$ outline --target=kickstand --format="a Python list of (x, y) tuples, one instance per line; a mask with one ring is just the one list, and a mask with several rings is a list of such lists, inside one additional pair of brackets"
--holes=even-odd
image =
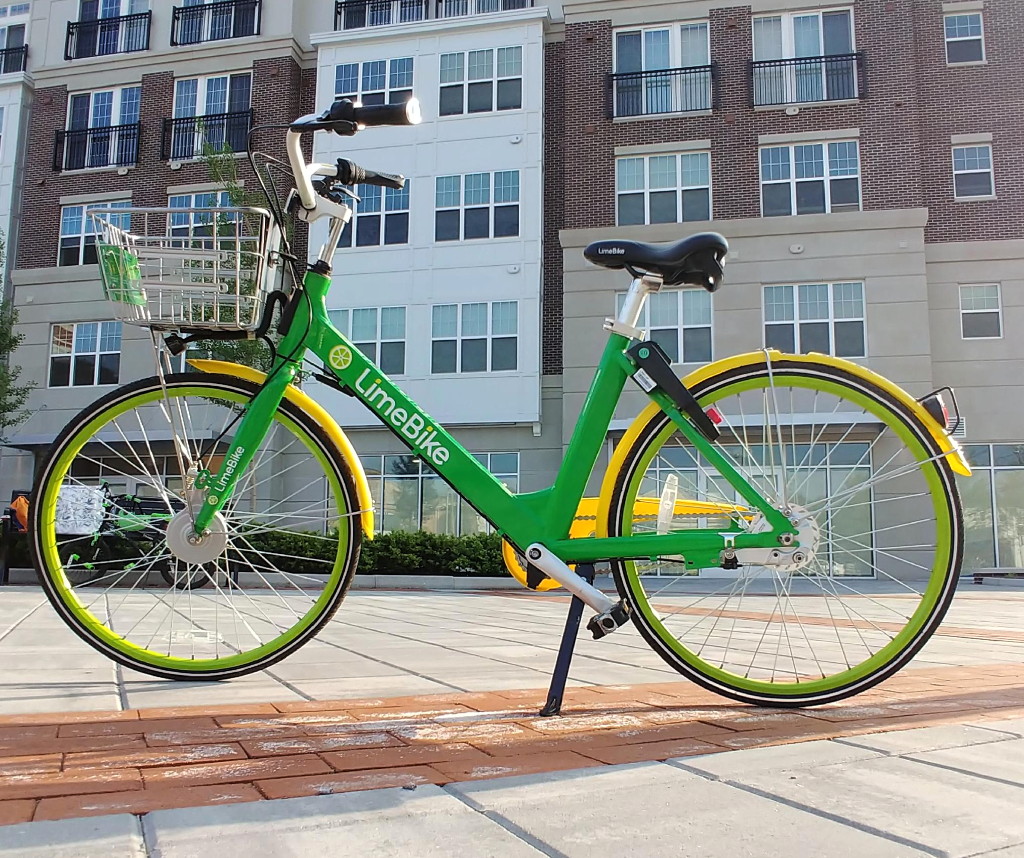
[[(570, 605), (545, 705), (540, 712), (540, 716), (547, 717), (560, 714), (567, 679), (584, 607), (584, 601), (573, 595)], [(595, 571), (593, 564), (581, 564), (576, 567), (576, 573), (590, 584), (594, 583)]]

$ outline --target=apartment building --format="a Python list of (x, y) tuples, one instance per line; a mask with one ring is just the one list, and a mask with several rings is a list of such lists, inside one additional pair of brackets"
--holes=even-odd
[[(625, 286), (621, 274), (596, 270), (582, 261), (580, 250), (597, 237), (672, 241), (691, 231), (720, 230), (732, 243), (725, 287), (712, 297), (699, 290), (672, 291), (650, 306), (645, 324), (685, 371), (702, 362), (767, 346), (853, 358), (920, 395), (944, 385), (955, 386), (964, 418), (963, 441), (978, 473), (962, 483), (969, 534), (966, 567), (1024, 566), (1024, 406), (1019, 393), (1024, 295), (1024, 105), (1019, 96), (1024, 67), (1018, 46), (1024, 10), (1020, 3), (925, 0), (858, 0), (840, 5), (774, 0), (724, 6), (706, 2), (619, 3), (610, 0), (564, 3), (564, 174), (567, 200), (560, 239), (563, 252), (563, 427), (572, 428), (601, 345), (596, 333)], [(640, 403), (639, 392), (624, 400), (620, 417), (632, 417)]]
[(31, 100), (32, 80), (27, 71), (28, 42), (27, 38), (31, 6), (29, 2), (0, 4), (0, 233), (5, 251), (5, 263), (0, 274), (4, 281), (4, 294), (7, 295), (9, 261), (13, 255), (11, 251), (17, 239), (16, 229), (21, 183), (23, 151), (22, 136)]
[[(1024, 322), (1024, 104), (1024, 63), (1018, 50), (1024, 7), (1006, 0), (862, 0), (826, 5), (770, 0), (721, 7), (705, 0), (573, 0), (545, 5), (531, 0), (344, 0), (334, 3), (237, 1), (149, 9), (134, 0), (108, 3), (35, 0), (31, 70), (37, 88), (14, 290), (27, 338), (18, 360), (40, 385), (14, 446), (24, 452), (13, 478), (28, 485), (32, 458), (76, 410), (113, 385), (149, 372), (148, 345), (138, 334), (108, 321), (90, 251), (88, 208), (217, 201), (203, 165), (195, 159), (196, 116), (233, 146), (248, 123), (281, 121), (342, 96), (377, 104), (419, 96), (426, 120), (419, 127), (375, 129), (353, 138), (316, 137), (316, 160), (348, 157), (365, 166), (410, 177), (401, 194), (360, 186), (354, 220), (337, 253), (330, 308), (333, 320), (516, 491), (549, 485), (574, 426), (603, 341), (601, 326), (627, 285), (622, 274), (588, 266), (580, 251), (597, 237), (667, 241), (710, 228), (731, 241), (726, 286), (713, 296), (699, 290), (668, 290), (650, 305), (644, 325), (684, 372), (709, 360), (770, 346), (851, 357), (919, 394), (952, 384), (965, 419), (961, 433), (977, 475), (961, 484), (969, 528), (968, 567), (1024, 567), (1024, 405), (1016, 391), (1024, 360), (1015, 332)], [(349, 431), (369, 473), (384, 527), (470, 532), (485, 526), (434, 474), (344, 397), (311, 381), (309, 387)], [(608, 450), (645, 401), (640, 391), (627, 391), (608, 441)], [(325, 240), (314, 227), (310, 247)]]

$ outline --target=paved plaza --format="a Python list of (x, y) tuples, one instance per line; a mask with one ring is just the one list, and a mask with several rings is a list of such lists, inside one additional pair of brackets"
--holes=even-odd
[(1024, 638), (1024, 586), (1005, 581), (962, 585), (944, 625), (908, 668), (878, 688), (839, 704), (801, 710), (757, 709), (720, 698), (678, 679), (629, 627), (597, 643), (581, 633), (562, 718), (539, 718), (568, 602), (559, 594), (354, 591), (318, 639), (267, 672), (221, 684), (172, 683), (117, 667), (68, 632), (36, 587), (0, 587), (0, 855), (289, 855), (313, 848), (362, 855), (626, 855), (988, 855), (1011, 858), (1024, 855)]

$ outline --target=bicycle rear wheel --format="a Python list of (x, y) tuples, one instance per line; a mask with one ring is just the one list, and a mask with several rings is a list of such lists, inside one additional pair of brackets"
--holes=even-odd
[[(227, 376), (184, 373), (167, 377), (165, 387), (155, 377), (115, 390), (76, 416), (58, 437), (42, 467), (32, 501), (32, 546), (38, 574), (47, 596), (65, 622), (90, 645), (124, 665), (152, 675), (180, 679), (223, 679), (267, 667), (307, 642), (339, 607), (357, 566), (361, 539), (357, 493), (345, 459), (314, 420), (285, 399), (278, 407), (271, 428), (222, 513), (227, 526), (227, 547), (218, 557), (190, 564), (172, 554), (164, 533), (146, 531), (146, 539), (132, 538), (130, 518), (103, 532), (112, 549), (101, 559), (92, 559), (88, 587), (78, 585), (81, 578), (57, 524), (58, 499), (65, 486), (98, 487), (103, 479), (134, 483), (136, 493), (164, 503), (169, 517), (182, 514), (183, 482), (178, 451), (199, 466), (216, 472), (244, 409), (258, 391), (257, 385)], [(173, 569), (170, 583), (163, 576)]]
[[(748, 703), (781, 706), (818, 704), (843, 699), (883, 680), (908, 662), (933, 633), (952, 599), (963, 552), (962, 512), (951, 469), (931, 434), (902, 403), (869, 381), (830, 364), (781, 359), (741, 366), (708, 378), (692, 391), (703, 407), (713, 406), (724, 417), (716, 449), (774, 504), (799, 522), (802, 562), (759, 566), (741, 562), (740, 569), (691, 569), (678, 557), (612, 561), (613, 573), (640, 632), (669, 665), (706, 688)], [(630, 439), (617, 475), (608, 522), (609, 536), (629, 535), (652, 530), (657, 524), (641, 513), (638, 497), (661, 494), (674, 476), (682, 497), (743, 505), (726, 480), (706, 462), (666, 416), (658, 412)], [(756, 510), (721, 514), (718, 519), (675, 518), (670, 528), (700, 527), (720, 532), (732, 528), (757, 532), (764, 519)]]

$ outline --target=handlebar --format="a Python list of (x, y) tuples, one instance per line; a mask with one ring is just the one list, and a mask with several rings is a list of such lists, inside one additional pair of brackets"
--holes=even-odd
[[(290, 124), (286, 144), (299, 198), (306, 212), (315, 212), (319, 204), (312, 182), (315, 177), (339, 178), (347, 184), (361, 182), (399, 189), (404, 188), (404, 177), (370, 171), (343, 159), (334, 165), (305, 163), (301, 149), (301, 134), (319, 131), (328, 131), (349, 137), (363, 128), (390, 125), (415, 125), (422, 121), (418, 99), (412, 98), (402, 104), (362, 105), (341, 98), (323, 113), (304, 116)], [(348, 175), (341, 175), (347, 169)]]

